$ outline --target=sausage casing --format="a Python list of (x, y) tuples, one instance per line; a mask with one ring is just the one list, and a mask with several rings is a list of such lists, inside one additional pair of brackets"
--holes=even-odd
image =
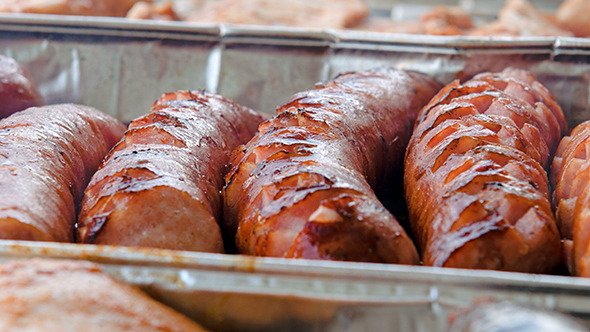
[(142, 291), (103, 272), (100, 265), (82, 260), (68, 260), (48, 258), (35, 258), (31, 259), (16, 259), (0, 264), (0, 331), (76, 331), (95, 332), (106, 331), (115, 332), (134, 331), (155, 332), (159, 331), (178, 332), (204, 332), (203, 328), (185, 316), (157, 301)]
[(226, 166), (232, 150), (252, 137), (262, 119), (261, 115), (217, 95), (199, 91), (179, 91), (166, 94), (154, 103), (151, 112), (132, 121), (123, 138), (108, 156), (87, 187), (78, 220), (77, 241), (87, 243), (153, 247), (171, 249), (216, 252), (222, 252), (224, 248), (218, 223), (221, 217), (221, 190)]
[(507, 270), (529, 272), (550, 272), (560, 261), (560, 241), (550, 203), (547, 176), (545, 169), (566, 125), (561, 109), (544, 87), (529, 72), (509, 68), (498, 74), (483, 73), (462, 84), (455, 82), (443, 89), (420, 114), (406, 154), (404, 184), (412, 228), (420, 247), (424, 265)]
[(414, 264), (419, 262), (415, 246), (404, 230), (378, 200), (372, 188), (387, 186), (391, 177), (401, 166), (406, 143), (409, 138), (417, 112), (441, 86), (423, 74), (385, 69), (339, 75), (333, 80), (317, 86), (315, 90), (298, 93), (286, 104), (278, 108), (276, 116), (262, 124), (257, 135), (246, 145), (236, 150), (232, 159), (232, 168), (226, 177), (224, 192), (224, 209), (225, 227), (236, 235), (235, 241), (239, 252), (251, 255)]
[(0, 55), (0, 118), (6, 117), (18, 111), (23, 110), (30, 107), (43, 105), (43, 101), (32, 77), (26, 68), (11, 58)]
[(82, 197), (84, 188), (104, 157), (112, 146), (121, 138), (125, 127), (120, 121), (95, 109), (80, 105), (65, 104), (30, 108), (14, 114), (0, 121), (0, 201), (0, 238), (7, 239), (60, 241), (73, 242), (76, 207)]
[(570, 134), (561, 140), (553, 160), (551, 179), (554, 187), (553, 198), (556, 209), (556, 217), (563, 241), (566, 264), (571, 274), (590, 278), (590, 183), (589, 179), (590, 159), (589, 149), (590, 143), (590, 121), (586, 121), (575, 127)]

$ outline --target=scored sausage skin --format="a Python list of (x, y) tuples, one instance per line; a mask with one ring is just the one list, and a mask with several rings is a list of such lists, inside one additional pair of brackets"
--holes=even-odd
[(572, 275), (590, 277), (590, 194), (589, 170), (590, 164), (590, 120), (576, 126), (569, 135), (564, 137), (561, 141), (556, 152), (552, 165), (551, 182), (555, 189), (553, 193), (553, 201), (556, 208), (556, 216), (563, 242), (564, 255), (568, 269)]
[(387, 187), (393, 175), (401, 170), (406, 143), (409, 138), (417, 112), (441, 86), (423, 74), (387, 69), (381, 69), (356, 73), (343, 74), (311, 90), (296, 94), (284, 105), (278, 108), (276, 116), (260, 125), (258, 134), (246, 145), (235, 150), (231, 160), (232, 168), (226, 177), (224, 192), (224, 225), (229, 232), (236, 235), (235, 241), (239, 253), (263, 256), (415, 264), (419, 263), (417, 252), (410, 238), (392, 215), (381, 205), (372, 188)]
[(560, 263), (560, 241), (549, 198), (548, 180), (544, 166), (548, 168), (550, 158), (567, 126), (560, 107), (546, 89), (529, 73), (523, 70), (509, 68), (498, 74), (483, 73), (462, 84), (454, 82), (442, 89), (421, 112), (406, 153), (404, 183), (412, 229), (421, 251), (424, 265), (547, 273)]
[(125, 127), (121, 122), (91, 107), (69, 104), (63, 104), (31, 108), (14, 114), (0, 121), (0, 201), (0, 238), (4, 239), (73, 242), (76, 207), (82, 197), (84, 188), (104, 157), (112, 146), (122, 137)]
[(77, 241), (87, 243), (150, 247), (197, 251), (220, 252), (224, 251), (219, 224), (221, 217), (221, 189), (223, 185), (223, 176), (232, 150), (252, 137), (263, 117), (249, 108), (240, 106), (220, 96), (202, 91), (180, 91), (164, 95), (154, 103), (151, 112), (132, 121), (122, 140), (118, 143), (91, 180), (86, 190), (78, 220)]

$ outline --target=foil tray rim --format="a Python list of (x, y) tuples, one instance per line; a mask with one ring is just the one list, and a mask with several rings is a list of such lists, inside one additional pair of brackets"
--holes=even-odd
[(421, 47), (461, 49), (468, 50), (491, 49), (511, 50), (528, 49), (537, 49), (549, 52), (562, 48), (584, 50), (590, 51), (590, 39), (574, 37), (514, 37), (498, 36), (490, 37), (468, 36), (442, 36), (373, 32), (349, 30), (254, 26), (223, 24), (189, 24), (181, 22), (138, 20), (132, 20), (121, 18), (34, 14), (10, 14), (0, 13), (0, 31), (14, 31), (34, 33), (51, 33), (73, 35), (81, 34), (96, 35), (114, 35), (122, 37), (194, 39), (208, 37), (220, 40), (230, 40), (235, 43), (243, 42), (254, 43), (276, 43), (297, 45), (302, 41), (315, 41), (322, 43), (365, 45), (365, 47), (377, 47), (381, 45), (409, 45)]
[(371, 263), (326, 261), (316, 260), (294, 259), (180, 251), (150, 248), (137, 248), (100, 245), (24, 241), (14, 240), (0, 240), (0, 256), (6, 259), (36, 257), (90, 260), (105, 264), (117, 264), (174, 267), (192, 270), (217, 271), (244, 273), (255, 275), (279, 275), (306, 277), (330, 276), (336, 279), (359, 280), (366, 282), (370, 280), (412, 280), (416, 282), (432, 282), (475, 287), (482, 285), (536, 288), (557, 288), (562, 291), (583, 292), (590, 296), (590, 279), (568, 276), (550, 275), (484, 270), (463, 269)]

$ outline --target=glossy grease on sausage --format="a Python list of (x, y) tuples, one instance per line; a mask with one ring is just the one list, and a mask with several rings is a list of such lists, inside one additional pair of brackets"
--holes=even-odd
[(125, 127), (120, 121), (95, 109), (80, 105), (65, 104), (28, 108), (0, 121), (0, 238), (5, 239), (58, 241), (72, 242), (74, 237), (74, 227), (76, 216), (76, 207), (82, 197), (84, 189), (90, 178), (112, 146), (121, 138)]
[(223, 185), (223, 176), (232, 150), (252, 137), (263, 118), (251, 109), (240, 106), (220, 96), (200, 91), (180, 91), (173, 93), (167, 93), (154, 103), (151, 112), (132, 121), (122, 140), (113, 150), (91, 180), (86, 191), (78, 222), (78, 242), (213, 252), (222, 252), (224, 248), (218, 223), (221, 217), (221, 189)]
[(590, 121), (586, 121), (575, 127), (570, 134), (562, 139), (553, 160), (551, 180), (555, 189), (553, 193), (553, 201), (556, 208), (556, 216), (563, 242), (564, 256), (566, 260), (566, 264), (571, 274), (590, 278), (590, 179), (589, 175), (590, 167)]
[(550, 94), (531, 74), (525, 71), (509, 68), (498, 74), (483, 73), (462, 84), (455, 82), (444, 88), (421, 112), (406, 154), (404, 184), (412, 228), (420, 248), (424, 265), (548, 273), (560, 263), (560, 241), (550, 202), (546, 168), (566, 125), (561, 109)]
[(317, 85), (315, 90), (298, 93), (288, 102), (277, 109), (277, 115), (260, 126), (258, 134), (246, 145), (234, 151), (231, 170), (226, 177), (224, 192), (224, 216), (226, 229), (236, 235), (235, 241), (239, 252), (252, 255), (320, 259), (415, 264), (419, 262), (415, 246), (397, 221), (377, 199), (373, 189), (387, 187), (395, 173), (399, 174), (407, 141), (410, 135), (417, 112), (441, 86), (423, 74), (388, 69), (342, 74), (331, 81)]

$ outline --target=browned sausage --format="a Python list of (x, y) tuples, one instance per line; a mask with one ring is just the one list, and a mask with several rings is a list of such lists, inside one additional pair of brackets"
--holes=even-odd
[(556, 207), (556, 215), (564, 246), (564, 254), (568, 268), (571, 274), (590, 278), (590, 184), (589, 180), (590, 158), (588, 147), (590, 147), (590, 120), (575, 127), (570, 134), (562, 139), (558, 147), (552, 166), (552, 183), (555, 188), (553, 199)]
[(43, 104), (42, 98), (38, 91), (33, 78), (27, 70), (13, 59), (0, 55), (0, 118), (6, 117), (18, 111), (34, 106), (39, 106)]
[(132, 331), (155, 332), (199, 332), (205, 330), (186, 317), (159, 302), (132, 286), (125, 284), (102, 272), (97, 264), (84, 261), (77, 261), (34, 258), (0, 263), (0, 331), (99, 331), (122, 332)]
[(87, 188), (78, 221), (78, 242), (153, 247), (172, 249), (217, 252), (223, 252), (223, 244), (218, 223), (221, 217), (221, 190), (226, 166), (232, 150), (252, 137), (263, 118), (253, 110), (238, 105), (220, 96), (199, 91), (180, 91), (163, 95), (154, 105), (150, 113), (132, 121), (122, 141), (116, 146), (92, 179)]
[(237, 231), (236, 242), (239, 252), (251, 255), (414, 264), (419, 262), (415, 246), (393, 216), (384, 208), (375, 195), (372, 188), (389, 185), (392, 175), (401, 166), (406, 143), (409, 138), (417, 112), (440, 87), (431, 78), (419, 73), (383, 69), (341, 75), (309, 91), (299, 93), (277, 111), (277, 115), (260, 126), (258, 134), (247, 145), (236, 150), (232, 159), (232, 169), (226, 177), (226, 186), (224, 190), (225, 225), (232, 233)]
[(68, 104), (32, 108), (22, 111), (0, 121), (0, 192), (0, 238), (23, 240), (73, 241), (76, 212), (76, 203), (80, 202), (86, 184), (109, 150), (121, 137), (124, 131), (124, 125), (116, 119), (90, 107)]
[(96, 16), (113, 16), (124, 17), (128, 11), (134, 4), (140, 0), (54, 0), (47, 1), (41, 0), (2, 0), (0, 3), (0, 12), (19, 13), (49, 14), (56, 15), (73, 15)]
[(507, 69), (497, 74), (482, 73), (464, 84), (455, 82), (443, 89), (423, 110), (409, 144), (405, 162), (405, 191), (413, 230), (420, 247), (425, 265), (535, 272), (550, 272), (560, 261), (560, 241), (550, 204), (547, 175), (542, 165), (547, 165), (566, 125), (562, 112), (547, 90), (529, 73), (522, 70)]

